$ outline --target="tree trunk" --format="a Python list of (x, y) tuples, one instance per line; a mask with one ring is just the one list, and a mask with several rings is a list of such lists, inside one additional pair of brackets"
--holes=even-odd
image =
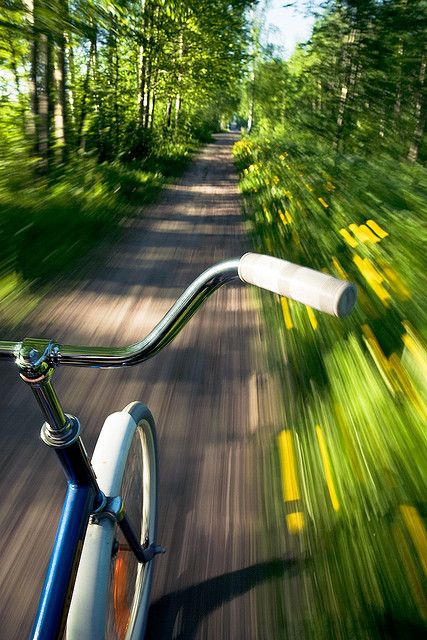
[(179, 92), (176, 96), (175, 101), (174, 125), (175, 130), (177, 130), (179, 125), (179, 118), (181, 106), (181, 96)]
[(67, 93), (68, 84), (67, 69), (67, 51), (66, 47), (67, 43), (65, 27), (69, 20), (68, 0), (60, 0), (60, 7), (63, 31), (59, 36), (57, 46), (57, 57), (55, 73), (56, 95), (55, 124), (55, 130), (57, 142), (59, 146), (59, 160), (65, 162), (68, 157), (69, 134), (68, 133), (69, 125)]
[(47, 154), (48, 168), (53, 164), (53, 156), (55, 144), (54, 142), (55, 122), (56, 93), (55, 90), (55, 69), (56, 65), (55, 54), (55, 45), (52, 37), (49, 33), (47, 37), (46, 79), (47, 118), (46, 128), (47, 132), (46, 136), (47, 140)]
[(172, 109), (173, 100), (172, 97), (169, 97), (168, 99), (166, 113), (166, 127), (169, 129), (171, 127)]
[(138, 97), (138, 108), (139, 112), (138, 119), (140, 128), (146, 128), (146, 102), (147, 80), (147, 66), (148, 40), (147, 13), (148, 9), (147, 7), (148, 3), (143, 1), (143, 12), (141, 24), (141, 34), (142, 32), (139, 54), (139, 71), (140, 81)]
[[(76, 131), (76, 118), (75, 109), (74, 90), (76, 85), (74, 57), (74, 51), (71, 32), (68, 32), (66, 36), (66, 42), (68, 46), (68, 65), (70, 82), (68, 88), (68, 101), (67, 105), (69, 108), (69, 118), (68, 137), (73, 139), (72, 141), (68, 140), (69, 145), (74, 144), (74, 140)], [(67, 112), (67, 107), (65, 111)]]
[(29, 87), (31, 115), (27, 123), (27, 130), (28, 136), (31, 142), (32, 151), (33, 155), (38, 156), (39, 152), (39, 124), (38, 120), (39, 114), (38, 80), (37, 75), (39, 51), (39, 42), (38, 35), (35, 29), (35, 13), (36, 11), (33, 0), (23, 0), (27, 10), (28, 21), (32, 27), (31, 50), (31, 56), (29, 80)]
[(398, 59), (399, 61), (397, 73), (397, 78), (395, 90), (394, 115), (394, 120), (395, 126), (400, 118), (401, 112), (402, 84), (402, 63), (404, 55), (404, 50), (403, 46), (402, 39), (400, 39), (398, 50)]
[(66, 126), (67, 115), (66, 102), (66, 87), (65, 40), (63, 36), (56, 48), (56, 54), (54, 62), (54, 84), (55, 96), (54, 119), (55, 146), (57, 161), (62, 162), (66, 161), (67, 149)]
[(21, 83), (18, 68), (18, 64), (16, 51), (13, 42), (12, 36), (9, 41), (11, 56), (11, 66), (14, 77), (16, 90), (18, 99), (20, 116), (22, 124), (22, 132), (25, 137), (27, 129), (27, 123), (25, 101), (21, 88)]
[(254, 105), (255, 99), (254, 101), (255, 89), (255, 72), (253, 68), (250, 75), (249, 98), (248, 118), (247, 129), (248, 133), (250, 133), (253, 127), (254, 119)]
[(49, 61), (49, 46), (47, 34), (42, 33), (39, 37), (38, 58), (38, 65), (37, 74), (40, 78), (40, 84), (37, 77), (38, 91), (38, 122), (39, 126), (38, 133), (38, 154), (40, 158), (40, 167), (42, 171), (48, 170), (49, 156), (49, 130), (50, 108), (49, 100), (51, 87), (50, 84), (50, 75), (48, 71)]
[(143, 47), (140, 41), (138, 47), (137, 54), (136, 77), (136, 83), (137, 101), (136, 103), (138, 116), (139, 118), (141, 104), (142, 100), (141, 89), (142, 89), (141, 82), (142, 77), (143, 55)]
[(87, 101), (90, 83), (91, 69), (95, 53), (96, 41), (96, 37), (91, 40), (89, 56), (83, 88), (82, 100), (80, 114), (78, 133), (77, 139), (78, 143), (78, 147), (83, 150), (85, 145), (84, 134), (84, 128), (87, 112)]
[(153, 88), (151, 94), (151, 98), (149, 108), (149, 117), (148, 126), (153, 129), (154, 123), (154, 116), (156, 100), (156, 90), (158, 75), (158, 68), (156, 67), (155, 75), (154, 77), (153, 84)]
[(178, 59), (179, 61), (178, 66), (177, 87), (177, 91), (175, 101), (174, 126), (175, 130), (177, 130), (179, 125), (179, 120), (180, 112), (182, 104), (182, 99), (180, 90), (180, 86), (182, 81), (182, 73), (181, 69), (184, 52), (184, 38), (183, 29), (182, 27), (179, 35), (178, 46)]
[(338, 149), (342, 146), (344, 137), (344, 132), (347, 121), (347, 117), (349, 104), (353, 97), (354, 89), (356, 85), (359, 73), (357, 58), (358, 39), (356, 30), (352, 29), (349, 35), (343, 54), (343, 67), (345, 80), (341, 85), (337, 117), (336, 121), (337, 127), (335, 139), (333, 145), (333, 149)]
[(146, 28), (148, 35), (147, 55), (146, 66), (146, 72), (147, 76), (146, 81), (146, 89), (144, 97), (144, 125), (147, 129), (150, 125), (150, 111), (153, 98), (153, 63), (155, 39), (154, 35), (155, 21), (155, 12), (151, 3), (146, 5), (149, 9), (146, 24)]
[(416, 97), (414, 115), (415, 124), (407, 158), (411, 162), (416, 162), (418, 158), (420, 144), (424, 133), (425, 120), (424, 90), (426, 71), (426, 56), (423, 55), (420, 63), (419, 80), (419, 90)]
[(120, 124), (119, 101), (118, 97), (119, 95), (119, 58), (117, 38), (116, 36), (114, 51), (115, 57), (114, 80), (114, 108), (115, 130), (115, 147), (114, 154), (115, 156), (119, 153), (120, 149)]

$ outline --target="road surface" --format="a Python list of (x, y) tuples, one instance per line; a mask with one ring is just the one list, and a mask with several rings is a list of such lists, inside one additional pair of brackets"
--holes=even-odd
[[(160, 473), (158, 542), (168, 548), (167, 554), (157, 559), (147, 637), (154, 639), (191, 638), (207, 640), (266, 638), (280, 638), (283, 589), (285, 584), (290, 609), (298, 599), (297, 560), (284, 537), (284, 526), (275, 520), (274, 492), (277, 488), (271, 445), (282, 421), (277, 386), (267, 372), (265, 333), (255, 295), (249, 289), (237, 284), (226, 287), (209, 300), (171, 345), (155, 359), (132, 369), (112, 371), (65, 369), (57, 372), (57, 390), (66, 411), (80, 416), (84, 443), (91, 452), (105, 416), (134, 400), (143, 400), (151, 409), (158, 423)], [(141, 219), (128, 221), (121, 241), (95, 260), (83, 282), (65, 285), (37, 310), (25, 328), (27, 334), (55, 338), (59, 343), (121, 345), (140, 339), (157, 323), (186, 285), (211, 263), (242, 254), (249, 249), (241, 217), (237, 178), (231, 159), (231, 147), (237, 136), (223, 133), (201, 151), (181, 180), (168, 186), (158, 202), (145, 210)], [(38, 440), (40, 417), (30, 393), (11, 366), (1, 363), (1, 479), (0, 529), (2, 542), (0, 572), (0, 638), (22, 640), (29, 633), (65, 490), (63, 479), (54, 457)]]

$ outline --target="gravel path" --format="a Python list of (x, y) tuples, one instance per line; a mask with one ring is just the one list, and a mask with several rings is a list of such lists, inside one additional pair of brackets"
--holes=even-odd
[[(80, 416), (84, 441), (91, 452), (105, 416), (136, 399), (149, 405), (158, 423), (160, 463), (159, 540), (169, 551), (157, 560), (148, 633), (150, 639), (197, 638), (207, 640), (265, 638), (277, 638), (276, 599), (284, 575), (293, 574), (292, 560), (283, 562), (272, 549), (280, 525), (272, 519), (266, 499), (271, 471), (269, 465), (272, 436), (281, 427), (275, 385), (267, 375), (264, 334), (255, 297), (249, 289), (236, 284), (220, 290), (196, 315), (177, 339), (153, 360), (133, 369), (116, 371), (58, 370), (57, 389), (66, 411)], [(165, 313), (185, 286), (202, 270), (217, 261), (244, 253), (248, 248), (241, 217), (237, 178), (229, 153), (236, 136), (223, 133), (203, 149), (179, 183), (167, 187), (158, 203), (146, 209), (142, 220), (130, 222), (123, 238), (92, 270), (90, 276), (73, 289), (53, 294), (30, 329), (32, 334), (52, 337), (60, 343), (119, 345), (141, 339)], [(1, 478), (0, 531), (2, 543), (0, 571), (0, 638), (20, 640), (28, 636), (64, 492), (64, 484), (56, 462), (38, 439), (40, 418), (30, 394), (11, 367), (1, 363), (3, 389), (0, 411), (2, 431), (0, 455)]]

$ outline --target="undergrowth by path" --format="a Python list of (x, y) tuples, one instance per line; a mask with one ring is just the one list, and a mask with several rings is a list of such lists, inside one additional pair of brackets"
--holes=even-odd
[[(275, 497), (274, 512), (282, 515), (288, 536), (297, 537), (311, 563), (303, 575), (299, 616), (287, 616), (283, 600), (285, 627), (277, 637), (354, 638), (419, 637), (426, 631), (427, 603), (424, 587), (427, 568), (427, 536), (426, 477), (427, 457), (425, 375), (427, 371), (427, 357), (425, 345), (426, 315), (424, 286), (426, 233), (423, 224), (427, 191), (427, 169), (398, 162), (386, 157), (369, 159), (336, 156), (329, 150), (302, 149), (289, 142), (272, 138), (244, 138), (233, 147), (240, 174), (246, 215), (254, 250), (297, 262), (357, 283), (359, 299), (356, 311), (345, 321), (327, 317), (300, 304), (265, 293), (263, 300), (267, 323), (271, 331), (271, 368), (282, 373), (286, 424), (278, 426), (278, 441), (273, 445), (282, 464), (283, 492)], [(289, 398), (283, 361), (288, 360), (294, 384)], [(289, 491), (289, 469), (295, 462), (295, 478)], [(400, 635), (386, 635), (394, 627)]]

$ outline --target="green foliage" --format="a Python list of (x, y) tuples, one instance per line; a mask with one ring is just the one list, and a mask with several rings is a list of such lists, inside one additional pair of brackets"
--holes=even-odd
[[(394, 161), (387, 156), (371, 160), (353, 157), (335, 156), (325, 147), (317, 151), (287, 142), (281, 138), (244, 139), (235, 146), (235, 156), (242, 173), (241, 187), (244, 193), (252, 225), (254, 241), (260, 250), (318, 269), (324, 269), (338, 276), (341, 268), (362, 292), (358, 312), (346, 322), (347, 329), (353, 331), (365, 322), (378, 326), (377, 336), (387, 355), (398, 348), (402, 331), (400, 321), (409, 320), (422, 335), (426, 329), (426, 309), (419, 275), (425, 267), (422, 247), (427, 239), (423, 223), (427, 193), (427, 169)], [(383, 238), (377, 236), (366, 223), (371, 220), (388, 234)]]
[(423, 375), (426, 365), (426, 307), (421, 274), (425, 274), (425, 203), (427, 195), (427, 168), (380, 155), (371, 158), (338, 154), (322, 143), (311, 144), (307, 132), (288, 141), (283, 132), (241, 139), (234, 148), (254, 249), (342, 277), (357, 283), (359, 298), (357, 309), (343, 322), (313, 311), (300, 304), (267, 294), (263, 295), (266, 323), (271, 335), (270, 366), (287, 390), (284, 405), (286, 430), (291, 428), (297, 453), (301, 499), (285, 508), (303, 513), (305, 526), (299, 531), (300, 544), (310, 555), (310, 565), (304, 573), (297, 631), (293, 617), (285, 618), (285, 636), (297, 633), (318, 638), (383, 638), (386, 625), (404, 620), (420, 638), (425, 631), (425, 610), (418, 594), (423, 578), (422, 555), (410, 523), (414, 517), (421, 537), (424, 533), (425, 460), (427, 448), (424, 426), (426, 411)]
[(168, 178), (179, 175), (196, 149), (196, 143), (186, 144), (169, 141), (161, 146), (144, 161), (97, 163), (96, 159), (87, 158), (70, 163), (59, 172), (48, 177), (34, 178), (34, 169), (25, 157), (0, 164), (0, 237), (4, 239), (0, 246), (0, 303), (3, 313), (10, 302), (24, 290), (38, 289), (64, 271), (68, 271), (86, 255), (89, 249), (120, 229), (120, 222), (126, 217), (141, 215), (141, 206), (154, 200)]
[[(426, 109), (426, 69), (427, 5), (425, 0), (391, 0), (384, 2), (377, 0), (329, 1), (322, 16), (316, 23), (310, 41), (299, 46), (289, 61), (277, 59), (268, 49), (259, 56), (247, 93), (254, 98), (254, 126), (260, 131), (270, 131), (278, 126), (284, 127), (288, 137), (306, 135), (316, 145), (316, 139), (344, 153), (367, 154), (388, 152), (394, 157), (425, 161), (426, 156), (425, 133)], [(243, 109), (248, 110), (246, 96)]]
[[(427, 444), (424, 425), (427, 412), (425, 391), (427, 310), (424, 291), (427, 181), (425, 131), (427, 3), (423, 0), (329, 0), (309, 42), (299, 46), (289, 61), (277, 59), (268, 51), (261, 51), (249, 75), (241, 112), (252, 116), (254, 134), (240, 141), (234, 148), (254, 249), (324, 271), (358, 284), (358, 305), (351, 316), (342, 322), (276, 296), (262, 296), (271, 342), (270, 367), (286, 390), (284, 401), (285, 427), (292, 435), (296, 453), (300, 498), (275, 511), (285, 516), (289, 532), (311, 560), (302, 576), (297, 620), (283, 608), (284, 625), (276, 630), (278, 637), (353, 638), (424, 637), (427, 615), (424, 594), (426, 517), (425, 504)], [(287, 515), (295, 510), (299, 526), (292, 532)]]

